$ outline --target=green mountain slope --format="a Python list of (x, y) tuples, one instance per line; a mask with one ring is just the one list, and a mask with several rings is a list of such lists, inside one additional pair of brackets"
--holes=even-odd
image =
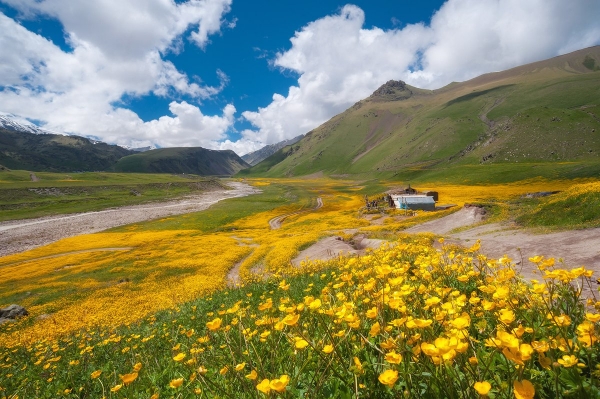
[(22, 169), (36, 171), (68, 172), (75, 171), (99, 171), (108, 170), (119, 158), (133, 153), (133, 152), (118, 146), (99, 142), (95, 143), (85, 138), (76, 136), (67, 136), (51, 134), (37, 134), (0, 129), (0, 164), (11, 169)]
[[(496, 73), (487, 74), (462, 83), (453, 83), (439, 90), (422, 90), (391, 80), (371, 95), (307, 134), (301, 141), (280, 151), (252, 168), (243, 172), (247, 175), (268, 176), (298, 176), (321, 172), (327, 175), (347, 175), (360, 177), (411, 178), (456, 173), (470, 168), (478, 173), (505, 171), (517, 164), (538, 165), (523, 177), (552, 173), (557, 163), (576, 162), (582, 176), (600, 172), (600, 48), (599, 46)], [(558, 167), (566, 174), (570, 168)]]
[(145, 152), (127, 156), (120, 159), (115, 165), (113, 169), (119, 172), (158, 173), (184, 173), (202, 175), (231, 175), (235, 173), (250, 166), (244, 161), (234, 152), (230, 150), (221, 151), (204, 149), (200, 147), (175, 147), (150, 150)]

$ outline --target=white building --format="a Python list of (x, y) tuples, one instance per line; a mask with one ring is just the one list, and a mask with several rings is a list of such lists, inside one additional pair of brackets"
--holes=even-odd
[(402, 194), (398, 195), (392, 194), (391, 197), (397, 209), (424, 210), (431, 211), (435, 210), (435, 202), (433, 197), (431, 196), (415, 194)]

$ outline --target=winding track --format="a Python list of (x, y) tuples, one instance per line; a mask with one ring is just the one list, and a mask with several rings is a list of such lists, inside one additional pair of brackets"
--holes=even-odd
[(278, 216), (269, 220), (269, 224), (271, 229), (273, 230), (281, 228), (281, 226), (284, 220), (289, 217), (295, 215), (311, 211), (315, 211), (319, 209), (323, 206), (323, 202), (321, 197), (317, 197), (317, 204), (314, 208), (308, 209), (304, 209), (286, 214)]

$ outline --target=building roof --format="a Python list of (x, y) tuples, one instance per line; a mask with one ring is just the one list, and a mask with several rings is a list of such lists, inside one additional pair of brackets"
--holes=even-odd
[(391, 195), (392, 199), (401, 203), (413, 204), (426, 203), (435, 203), (433, 197), (424, 195)]

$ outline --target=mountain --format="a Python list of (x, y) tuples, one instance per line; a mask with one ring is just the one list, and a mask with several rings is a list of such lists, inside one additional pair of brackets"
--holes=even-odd
[(257, 164), (266, 158), (270, 156), (279, 150), (287, 146), (294, 144), (304, 137), (304, 135), (299, 135), (299, 136), (273, 144), (265, 146), (258, 150), (248, 154), (242, 156), (241, 158), (245, 161), (252, 166)]
[[(371, 95), (307, 134), (299, 142), (280, 150), (242, 174), (253, 176), (300, 176), (321, 172), (326, 175), (392, 178), (410, 178), (435, 173), (447, 173), (458, 170), (484, 174), (491, 170), (509, 165), (538, 164), (550, 173), (553, 168), (568, 168), (569, 162), (577, 162), (573, 168), (589, 164), (596, 173), (600, 171), (600, 47), (596, 46), (561, 56), (500, 72), (486, 74), (465, 82), (450, 84), (438, 90), (423, 90), (398, 81), (387, 82)], [(530, 167), (529, 175), (535, 176), (536, 170)]]
[(23, 132), (35, 134), (57, 134), (57, 133), (47, 130), (41, 128), (31, 123), (27, 122), (20, 122), (16, 121), (14, 116), (9, 114), (0, 114), (0, 129), (18, 132)]
[(70, 172), (75, 171), (95, 171), (106, 170), (122, 157), (133, 153), (121, 147), (94, 141), (78, 136), (69, 136), (47, 133), (42, 129), (22, 125), (13, 121), (6, 122), (6, 118), (2, 118), (2, 127), (0, 127), (0, 164), (11, 169), (22, 169), (34, 171)]
[(114, 166), (113, 170), (120, 172), (165, 173), (183, 173), (203, 175), (232, 175), (250, 166), (234, 152), (230, 150), (211, 150), (198, 147), (174, 147), (149, 150), (141, 153), (138, 153), (121, 158)]

